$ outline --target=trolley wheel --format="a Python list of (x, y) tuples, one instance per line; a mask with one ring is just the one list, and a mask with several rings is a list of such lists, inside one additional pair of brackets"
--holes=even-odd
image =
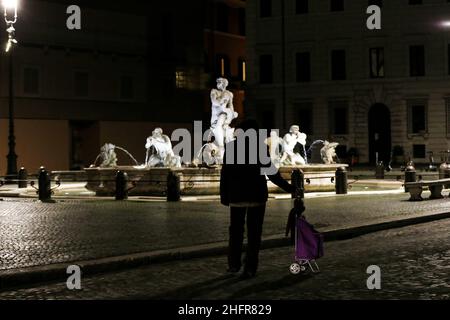
[(292, 263), (294, 264), (291, 264), (290, 269), (291, 274), (296, 275), (300, 274), (304, 268), (304, 266), (303, 268), (300, 264), (296, 263)]

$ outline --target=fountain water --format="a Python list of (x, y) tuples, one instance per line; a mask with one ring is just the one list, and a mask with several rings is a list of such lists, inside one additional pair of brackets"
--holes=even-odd
[(130, 157), (137, 166), (139, 165), (138, 161), (132, 156), (130, 152), (123, 148), (118, 146), (116, 146), (110, 143), (106, 143), (101, 149), (100, 153), (96, 158), (92, 166), (90, 167), (96, 167), (98, 161), (101, 157), (103, 159), (102, 164), (101, 162), (100, 167), (117, 167), (117, 156), (115, 152), (116, 149), (120, 150)]
[(320, 155), (320, 151), (323, 147), (324, 145), (324, 141), (322, 140), (315, 140), (310, 146), (306, 153), (310, 160), (308, 161), (311, 163), (322, 163), (322, 160)]
[(138, 161), (125, 149), (121, 147), (116, 146), (116, 149), (118, 149), (122, 151), (126, 154), (134, 161), (136, 165), (139, 165)]

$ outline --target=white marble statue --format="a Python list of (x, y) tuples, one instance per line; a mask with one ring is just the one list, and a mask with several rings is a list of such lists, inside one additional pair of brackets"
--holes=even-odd
[(102, 161), (101, 165), (99, 166), (103, 168), (116, 167), (117, 165), (117, 156), (115, 152), (115, 145), (110, 143), (106, 143), (106, 144), (102, 146), (100, 152), (101, 152), (99, 157), (101, 157)]
[(272, 130), (270, 134), (270, 137), (265, 140), (265, 142), (269, 149), (270, 157), (272, 162), (276, 167), (280, 167), (281, 165), (281, 161), (283, 154), (283, 139), (279, 136), (277, 131), (273, 130)]
[(212, 105), (211, 128), (212, 133), (215, 139), (214, 142), (220, 150), (219, 159), (223, 159), (224, 148), (225, 144), (233, 140), (234, 138), (234, 128), (230, 127), (231, 122), (238, 117), (238, 113), (234, 111), (233, 100), (233, 93), (227, 90), (228, 80), (224, 78), (217, 78), (217, 89), (212, 89), (210, 96)]
[(170, 138), (166, 135), (163, 134), (163, 130), (161, 128), (157, 128), (152, 132), (152, 136), (147, 138), (146, 146), (147, 152), (145, 164), (148, 167), (181, 167), (181, 158), (175, 155), (172, 148), (172, 144)]
[(208, 166), (214, 166), (219, 164), (223, 160), (219, 159), (220, 155), (220, 150), (218, 146), (212, 141), (210, 141), (203, 146), (193, 162), (194, 165), (197, 166), (204, 164)]
[(280, 161), (282, 165), (290, 166), (299, 165), (304, 165), (307, 163), (306, 159), (301, 156), (300, 154), (295, 152), (294, 150), (297, 145), (298, 144), (302, 145), (304, 149), (306, 144), (307, 134), (300, 132), (300, 126), (294, 125), (290, 127), (290, 132), (284, 136), (283, 141), (283, 153), (282, 157)]
[(337, 163), (334, 160), (336, 156), (336, 152), (335, 150), (339, 143), (331, 143), (327, 141), (324, 141), (324, 145), (320, 152), (323, 162), (328, 165)]

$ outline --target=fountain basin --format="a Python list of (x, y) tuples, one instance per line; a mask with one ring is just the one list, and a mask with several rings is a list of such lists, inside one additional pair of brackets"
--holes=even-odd
[[(128, 174), (129, 180), (134, 182), (135, 186), (129, 191), (129, 196), (165, 196), (167, 193), (167, 178), (170, 172), (172, 172), (180, 177), (180, 184), (181, 194), (185, 196), (204, 195), (215, 195), (219, 194), (220, 180), (220, 168), (214, 168), (144, 168), (128, 166), (122, 166), (114, 168), (86, 168), (87, 182), (86, 188), (91, 191), (95, 192), (97, 196), (112, 196), (115, 192), (115, 177), (118, 170), (124, 171)], [(335, 190), (334, 179), (336, 169), (340, 167), (347, 167), (347, 165), (338, 164), (334, 165), (323, 165), (312, 165), (285, 167), (280, 168), (280, 173), (286, 180), (290, 181), (291, 174), (294, 169), (302, 169), (305, 174), (305, 192), (327, 192)], [(280, 193), (284, 191), (269, 181), (268, 185), (270, 193)]]

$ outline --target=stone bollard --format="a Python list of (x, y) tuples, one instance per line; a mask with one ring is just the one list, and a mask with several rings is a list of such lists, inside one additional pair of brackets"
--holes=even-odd
[(292, 198), (295, 198), (299, 197), (302, 199), (304, 199), (304, 173), (301, 169), (297, 169), (292, 172), (291, 177), (291, 184), (298, 190), (299, 194), (295, 194), (297, 193), (292, 194)]
[(178, 175), (172, 171), (169, 171), (167, 178), (167, 201), (170, 202), (175, 202), (180, 201), (181, 197), (181, 184), (179, 175)]
[(335, 184), (336, 194), (340, 195), (341, 194), (347, 194), (348, 192), (348, 181), (347, 172), (345, 168), (346, 167), (341, 167), (336, 170), (335, 177)]
[(21, 167), (18, 173), (18, 188), (27, 188), (28, 186), (28, 175), (27, 170), (23, 167)]
[[(416, 182), (416, 170), (412, 161), (411, 160), (405, 170), (405, 184), (407, 183), (410, 182)], [(405, 192), (407, 192), (409, 191), (407, 187), (405, 186)]]
[(49, 172), (42, 166), (40, 169), (38, 179), (38, 196), (40, 201), (47, 202), (51, 202), (51, 197), (52, 193), (51, 186), (51, 181)]
[(116, 174), (116, 184), (115, 195), (115, 199), (119, 201), (128, 199), (128, 176), (126, 172), (118, 170)]
[(384, 163), (381, 161), (377, 163), (376, 168), (376, 174), (375, 172), (376, 179), (384, 179), (385, 177), (385, 170)]

